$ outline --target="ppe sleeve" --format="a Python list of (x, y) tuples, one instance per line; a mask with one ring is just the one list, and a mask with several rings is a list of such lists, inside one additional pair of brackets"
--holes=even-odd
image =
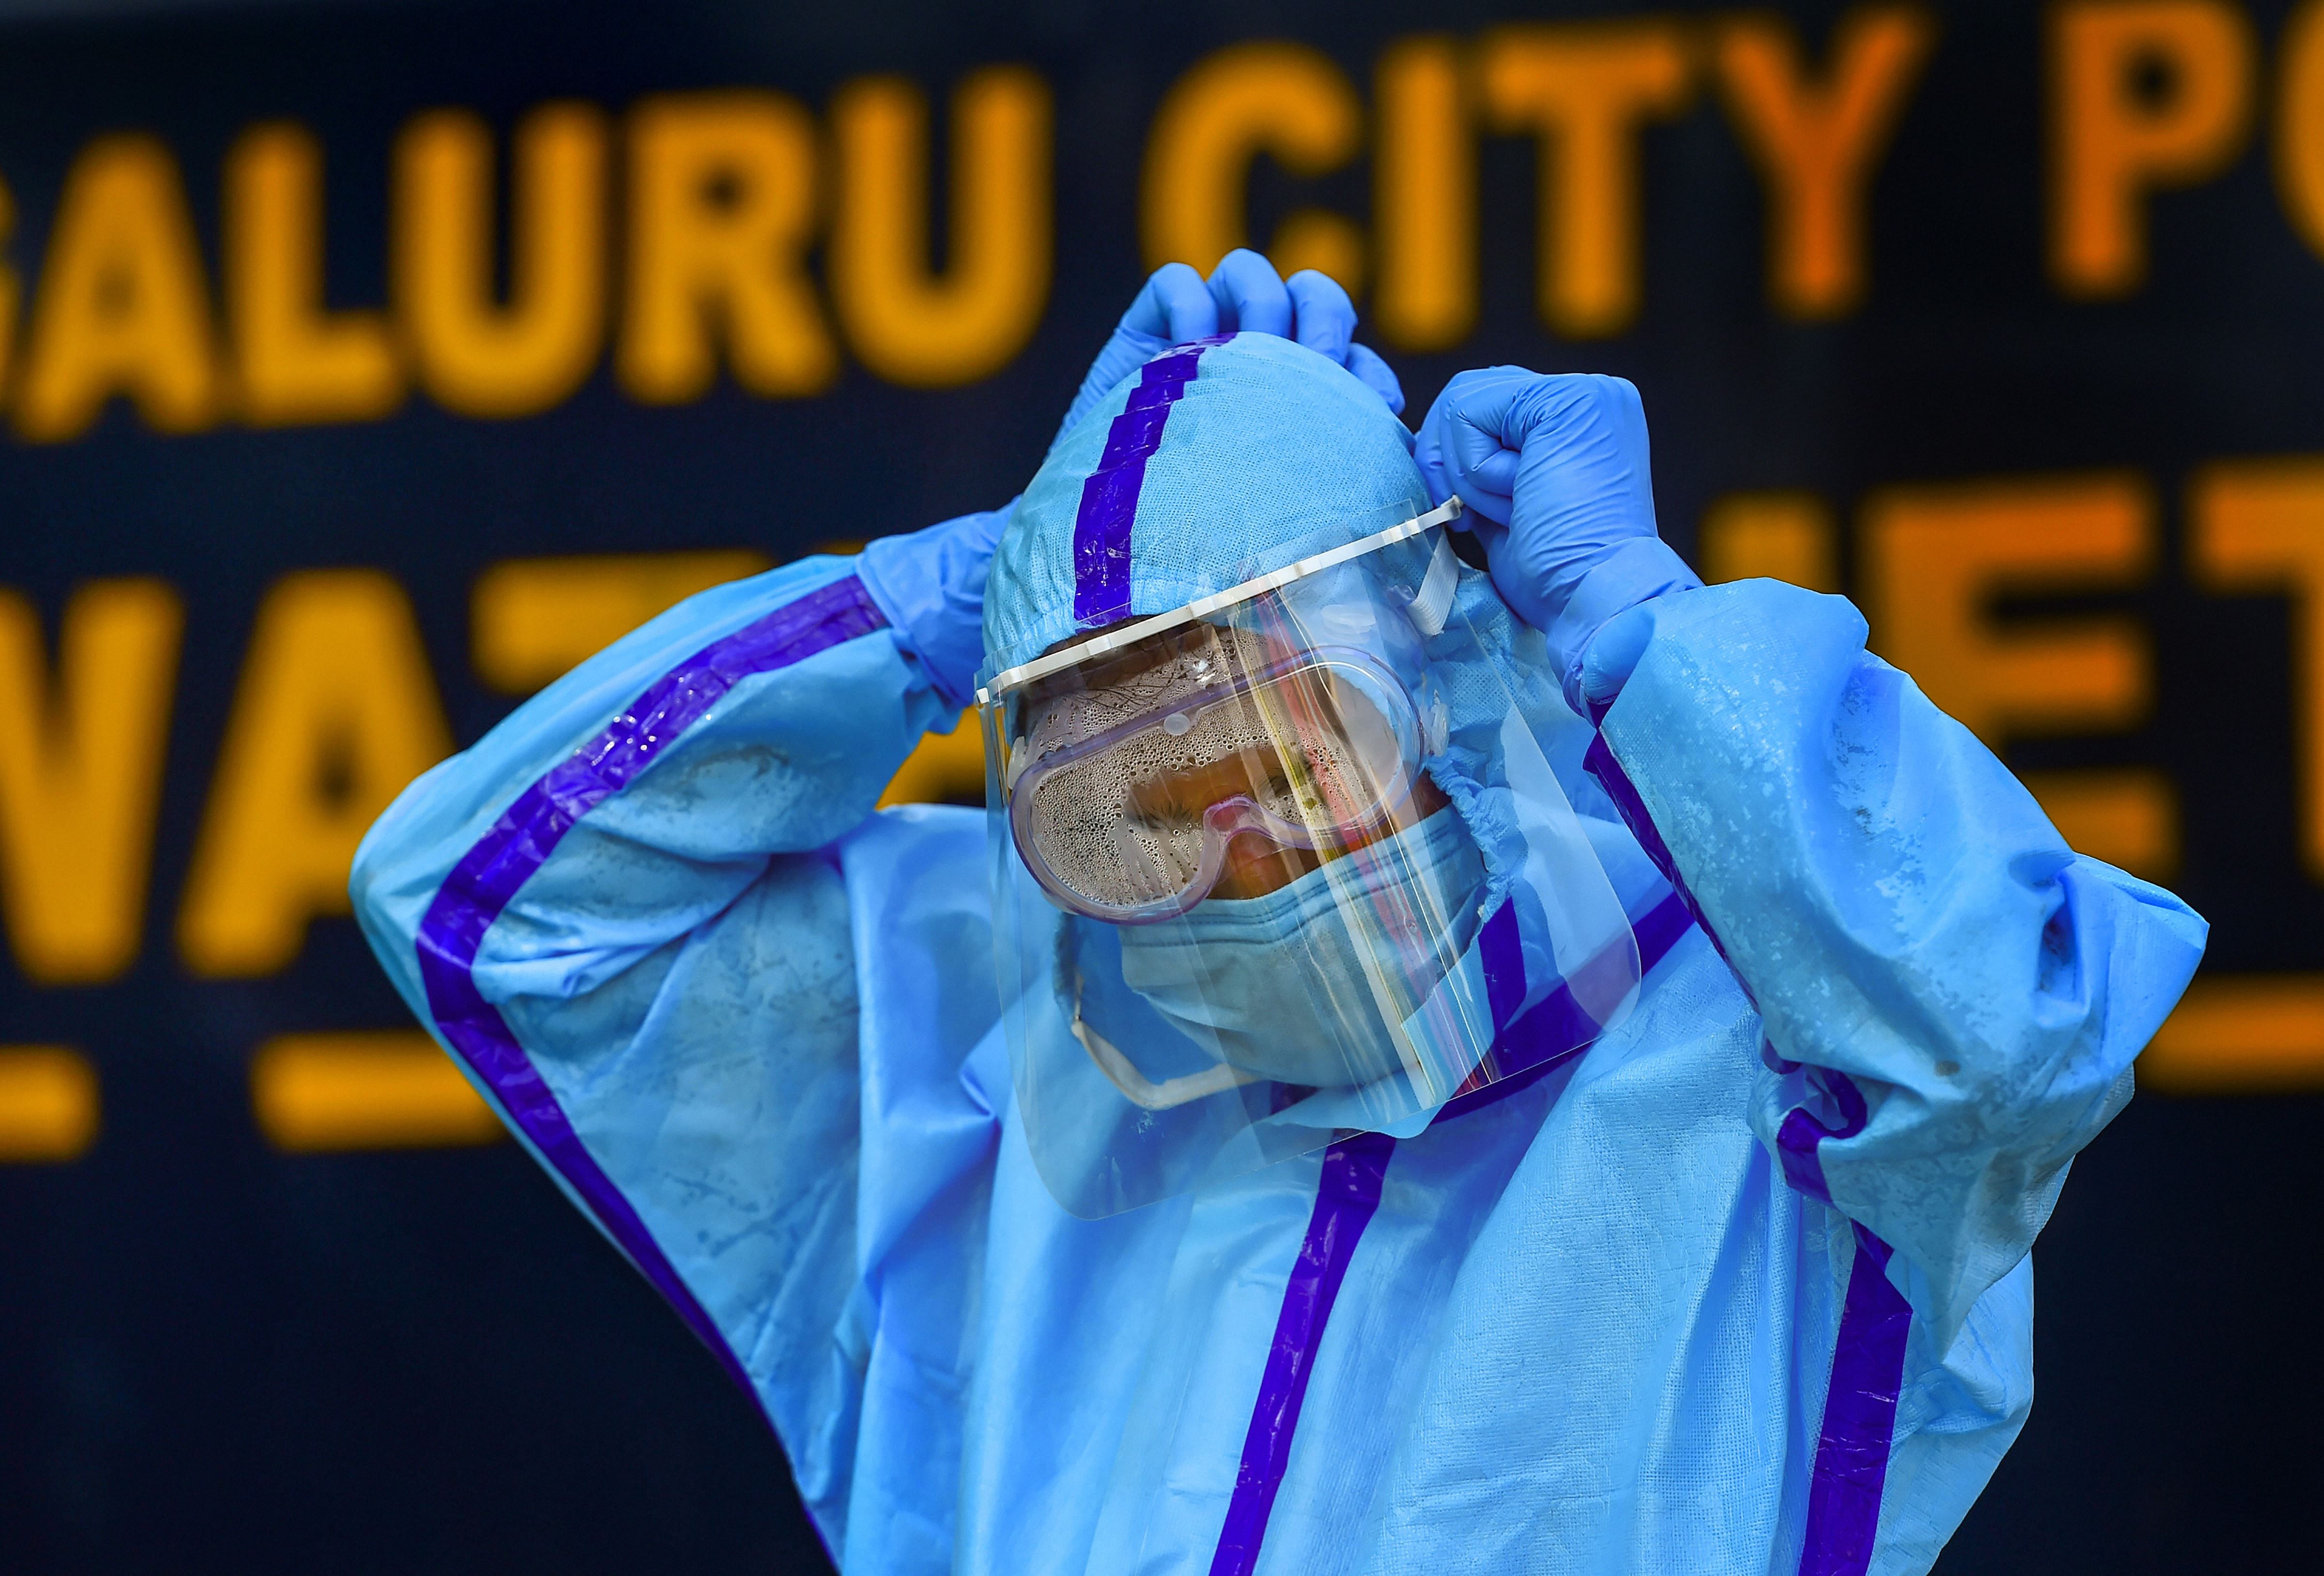
[(866, 818), (884, 784), (927, 727), (954, 718), (920, 663), (908, 659), (845, 560), (817, 558), (701, 594), (621, 641), (529, 701), (473, 748), (420, 778), (369, 833), (355, 862), (351, 891), (368, 939), (409, 1004), (562, 1188), (665, 1295), (775, 1423), (818, 1519), (844, 1488), (862, 1372), (844, 1352), (855, 1270), (859, 1018), (846, 888), (832, 843)]
[(1666, 596), (1626, 616), (1646, 622), (1636, 666), (1605, 716), (1589, 764), (1692, 906), (1760, 1011), (1766, 1041), (1749, 1120), (1796, 1188), (1828, 1202), (1895, 1249), (1902, 1270), (1892, 1274), (1945, 1350), (1977, 1298), (2023, 1259), (2053, 1205), (2070, 1160), (2130, 1099), (2133, 1062), (2182, 992), (2204, 949), (2206, 923), (2170, 893), (2070, 850), (2023, 787), (1966, 729), (1933, 707), (1910, 678), (1866, 651), (1866, 623), (1846, 601), (1763, 579)]

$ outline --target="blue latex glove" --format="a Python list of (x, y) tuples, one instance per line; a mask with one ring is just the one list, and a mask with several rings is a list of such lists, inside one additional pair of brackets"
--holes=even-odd
[[(1377, 355), (1352, 340), (1357, 314), (1345, 290), (1323, 273), (1308, 269), (1283, 281), (1263, 255), (1240, 249), (1224, 258), (1207, 281), (1184, 263), (1167, 264), (1150, 276), (1085, 376), (1058, 435), (1069, 430), (1120, 381), (1164, 349), (1221, 333), (1240, 330), (1288, 336), (1339, 363), (1379, 393), (1390, 410), (1400, 414), (1405, 403), (1395, 374)], [(869, 543), (857, 561), (859, 576), (908, 655), (920, 660), (939, 695), (953, 705), (966, 706), (982, 656), (982, 610), (991, 557), (1010, 513), (1006, 507)]]
[(1610, 705), (1638, 656), (1618, 640), (1592, 643), (1618, 615), (1672, 591), (1699, 588), (1702, 582), (1655, 532), (1646, 426), (1637, 390), (1625, 379), (1592, 374), (1542, 374), (1515, 366), (1460, 373), (1441, 393), (1423, 424), (1415, 456), (1437, 502), (1458, 493), (1471, 512), (1466, 518), (1484, 547), (1495, 585), (1516, 613), (1545, 632), (1570, 705), (1593, 720)]
[(939, 696), (952, 706), (965, 709), (973, 695), (975, 674), (982, 660), (982, 604), (992, 556), (1015, 500), (1000, 510), (967, 515), (910, 533), (877, 539), (865, 546), (857, 561), (857, 576), (888, 620), (901, 648), (922, 664)]
[(1379, 355), (1352, 340), (1358, 315), (1344, 289), (1314, 269), (1301, 271), (1285, 281), (1262, 254), (1240, 248), (1223, 258), (1207, 281), (1186, 263), (1167, 263), (1151, 275), (1089, 371), (1056, 436), (1061, 439), (1121, 380), (1136, 373), (1150, 357), (1175, 345), (1239, 330), (1287, 336), (1342, 365), (1379, 393), (1392, 412), (1401, 414), (1405, 402), (1397, 377)]

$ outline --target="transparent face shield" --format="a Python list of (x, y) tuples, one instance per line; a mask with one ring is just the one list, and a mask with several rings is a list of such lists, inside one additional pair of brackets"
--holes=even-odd
[(1625, 916), (1517, 697), (1546, 693), (1489, 650), (1455, 606), (1460, 570), (1442, 530), (1456, 503), (1166, 613), (1118, 627), (994, 677), (978, 696), (986, 743), (996, 946), (1017, 1095), (1038, 1170), (1063, 1206), (1084, 1218), (1111, 1214), (1299, 1154), (1355, 1131), (1415, 1129), (1444, 1101), (1571, 1053), (1627, 1011), (1638, 979), (1637, 950)]

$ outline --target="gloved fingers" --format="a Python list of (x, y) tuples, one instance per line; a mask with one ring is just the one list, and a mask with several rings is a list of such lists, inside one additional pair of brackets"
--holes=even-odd
[(1635, 388), (1621, 379), (1591, 374), (1544, 375), (1506, 366), (1463, 373), (1452, 380), (1432, 408), (1424, 429), (1437, 488), (1455, 491), (1480, 516), (1507, 525), (1486, 547), (1495, 585), (1517, 616), (1547, 635), (1570, 703), (1579, 710), (1591, 702), (1577, 663), (1596, 628), (1615, 612), (1682, 585), (1683, 566), (1655, 538), (1643, 404)]
[(1422, 463), (1425, 476), (1433, 470), (1443, 480), (1431, 485), (1445, 498), (1458, 493), (1470, 506), (1504, 522), (1509, 518), (1521, 455), (1455, 421), (1431, 422), (1428, 457)]
[(1521, 450), (1528, 427), (1540, 417), (1539, 406), (1526, 398), (1554, 380), (1520, 367), (1501, 366), (1460, 373), (1450, 382), (1431, 410), (1431, 420), (1444, 419), (1450, 441), (1457, 434), (1460, 454), (1480, 460), (1495, 447)]
[[(1434, 502), (1440, 504), (1457, 494), (1468, 510), (1463, 518), (1505, 525), (1513, 514), (1513, 495), (1508, 491), (1498, 491), (1479, 484), (1473, 476), (1463, 477), (1439, 461), (1421, 465), (1424, 478)], [(1465, 528), (1483, 530), (1472, 522)]]
[(1292, 333), (1293, 300), (1273, 265), (1262, 254), (1246, 248), (1239, 248), (1223, 258), (1209, 278), (1208, 290), (1218, 309), (1218, 333), (1240, 330), (1290, 337)]
[(1509, 500), (1514, 497), (1521, 456), (1519, 453), (1505, 447), (1496, 447), (1480, 457), (1462, 465), (1462, 485), (1494, 499)]
[(1345, 365), (1358, 378), (1379, 394), (1392, 414), (1401, 415), (1405, 408), (1406, 401), (1396, 373), (1378, 354), (1361, 344), (1351, 344)]
[[(1414, 458), (1430, 494), (1433, 505), (1440, 505), (1460, 493), (1460, 479), (1453, 458), (1445, 453), (1442, 442), (1446, 425), (1440, 418), (1441, 398), (1424, 419), (1414, 446)], [(1476, 506), (1472, 501), (1466, 500), (1473, 515)]]
[(1655, 534), (1650, 451), (1642, 400), (1634, 385), (1618, 377), (1598, 374), (1563, 374), (1540, 378), (1517, 401), (1509, 421), (1526, 457), (1521, 468), (1528, 475), (1559, 478), (1547, 495), (1559, 499), (1554, 516), (1564, 529), (1587, 520), (1600, 522), (1590, 529), (1616, 535)]
[(1218, 331), (1218, 304), (1198, 272), (1185, 263), (1169, 263), (1154, 271), (1120, 323), (1120, 329), (1177, 344), (1211, 336)]
[[(1591, 373), (1526, 374), (1527, 382), (1494, 416), (1502, 444), (1522, 449), (1535, 435), (1552, 435), (1556, 448), (1593, 447), (1613, 454), (1643, 471), (1647, 451), (1647, 437), (1642, 401), (1635, 385), (1618, 376)], [(1489, 402), (1477, 401), (1480, 418)]]
[(1052, 443), (1053, 449), (1123, 379), (1131, 375), (1152, 356), (1177, 344), (1208, 336), (1217, 331), (1217, 306), (1200, 274), (1184, 263), (1173, 263), (1154, 271), (1137, 295), (1088, 371)]
[(1419, 448), (1426, 451), (1422, 468), (1434, 493), (1459, 494), (1471, 509), (1504, 524), (1510, 517), (1523, 433), (1512, 410), (1526, 389), (1537, 381), (1536, 375), (1513, 368), (1497, 368), (1458, 374), (1434, 401), (1425, 422)]
[(1322, 272), (1311, 269), (1296, 272), (1283, 282), (1294, 309), (1294, 336), (1298, 344), (1354, 371), (1351, 355), (1357, 314), (1351, 300), (1342, 286)]
[(1485, 548), (1489, 560), (1494, 548), (1507, 536), (1509, 499), (1493, 495), (1471, 483), (1465, 486), (1454, 465), (1449, 462), (1441, 443), (1444, 425), (1438, 419), (1439, 400), (1415, 440), (1414, 457), (1434, 504), (1440, 505), (1459, 494), (1468, 508), (1452, 529), (1468, 531)]
[(1609, 425), (1614, 429), (1618, 447), (1638, 475), (1650, 475), (1650, 456), (1648, 436), (1642, 399), (1635, 385), (1619, 377), (1601, 376), (1593, 380), (1605, 407)]
[(1454, 479), (1447, 489), (1447, 495), (1458, 494), (1469, 512), (1487, 521), (1505, 526), (1514, 515), (1514, 501), (1512, 493), (1498, 491), (1480, 484), (1472, 477)]

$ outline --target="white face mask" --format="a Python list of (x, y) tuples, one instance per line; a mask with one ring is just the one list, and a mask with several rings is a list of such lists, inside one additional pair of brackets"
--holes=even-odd
[(1429, 940), (1407, 931), (1383, 968), (1409, 1001), (1425, 999), (1473, 940), (1486, 877), (1481, 859), (1458, 812), (1448, 806), (1383, 843), (1400, 857), (1348, 861), (1351, 870), (1317, 869), (1268, 896), (1246, 899), (1208, 899), (1175, 920), (1120, 931), (1122, 979), (1176, 1028), (1228, 1065), (1265, 1079), (1312, 1088), (1359, 1087), (1386, 1076), (1402, 1065), (1395, 1034), (1382, 1018), (1374, 989), (1345, 917), (1345, 904), (1371, 884), (1409, 880), (1419, 871), (1431, 888), (1421, 907), (1450, 919), (1452, 932)]

